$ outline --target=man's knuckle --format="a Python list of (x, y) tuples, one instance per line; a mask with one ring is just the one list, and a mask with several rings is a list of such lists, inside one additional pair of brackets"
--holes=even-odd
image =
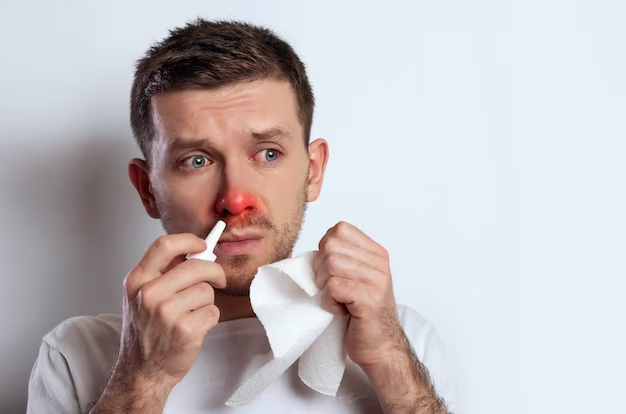
[(318, 245), (320, 251), (322, 251), (322, 252), (327, 250), (328, 243), (330, 238), (331, 237), (327, 235), (321, 239)]
[(341, 284), (341, 280), (339, 278), (335, 277), (330, 277), (327, 282), (327, 288), (330, 292), (334, 292), (335, 291), (339, 288)]
[(332, 273), (340, 271), (340, 270), (343, 265), (343, 258), (340, 254), (334, 253), (329, 253), (327, 257), (327, 266), (328, 270)]
[(138, 299), (140, 309), (149, 310), (154, 308), (156, 304), (155, 299), (155, 295), (154, 290), (149, 287), (145, 287), (140, 289), (137, 296), (137, 301)]
[(346, 222), (344, 221), (340, 221), (336, 224), (335, 229), (337, 234), (342, 236), (345, 235), (348, 230), (350, 225)]
[(174, 331), (176, 335), (177, 336), (183, 338), (188, 338), (192, 336), (193, 336), (194, 328), (192, 324), (188, 321), (185, 319), (184, 319), (177, 321), (174, 325)]
[(213, 326), (218, 322), (220, 315), (220, 311), (218, 307), (214, 305), (208, 307), (208, 318), (210, 322), (210, 325)]
[(154, 249), (158, 251), (166, 251), (170, 250), (172, 245), (171, 238), (166, 235), (165, 236), (161, 236), (157, 238), (153, 244)]
[(161, 303), (156, 306), (156, 314), (158, 318), (162, 320), (166, 320), (170, 318), (173, 311), (173, 306), (171, 302), (167, 301)]
[(209, 283), (203, 282), (204, 283), (200, 283), (198, 287), (199, 290), (201, 295), (206, 296), (211, 295), (213, 291), (213, 289), (211, 285)]
[(330, 237), (326, 239), (325, 246), (324, 246), (327, 252), (334, 252), (338, 251), (339, 246), (341, 242), (338, 238), (334, 237)]
[(206, 313), (204, 318), (200, 322), (202, 328), (205, 333), (207, 333), (217, 325), (219, 321), (220, 313), (219, 309), (216, 307), (211, 307)]

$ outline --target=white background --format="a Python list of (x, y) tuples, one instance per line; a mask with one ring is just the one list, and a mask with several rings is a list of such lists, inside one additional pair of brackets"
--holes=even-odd
[(318, 101), (313, 133), (330, 142), (331, 159), (321, 200), (311, 205), (297, 253), (314, 248), (326, 229), (342, 219), (356, 224), (390, 251), (397, 300), (413, 307), (435, 324), (443, 341), (456, 382), (464, 414), (626, 412), (625, 302), (626, 250), (626, 4), (622, 1), (473, 1), (355, 2), (65, 1), (1, 1), (0, 6), (0, 278), (0, 413), (24, 412), (28, 378), (42, 336), (66, 317), (120, 311), (122, 278), (161, 230), (159, 223), (146, 217), (125, 173), (128, 160), (137, 155), (128, 124), (129, 89), (136, 59), (155, 41), (196, 16), (240, 19), (267, 25), (294, 45), (306, 64)]

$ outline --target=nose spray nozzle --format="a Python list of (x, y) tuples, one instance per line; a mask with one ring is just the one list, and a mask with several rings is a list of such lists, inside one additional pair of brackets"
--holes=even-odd
[(219, 240), (226, 226), (226, 222), (219, 220), (215, 225), (208, 235), (205, 240), (207, 245), (206, 251), (200, 253), (190, 254), (187, 255), (187, 259), (191, 259), (193, 258), (211, 261), (213, 262), (216, 260), (216, 256), (213, 251)]

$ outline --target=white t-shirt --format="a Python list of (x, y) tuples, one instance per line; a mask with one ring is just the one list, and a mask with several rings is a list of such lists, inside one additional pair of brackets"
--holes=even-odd
[[(235, 408), (226, 406), (225, 402), (248, 375), (260, 367), (270, 349), (264, 329), (257, 318), (248, 318), (219, 323), (206, 337), (201, 350), (192, 368), (180, 383), (175, 386), (168, 399), (163, 413), (289, 413), (365, 413), (369, 414), (383, 412), (375, 392), (363, 371), (348, 358), (345, 373), (336, 397), (319, 394), (302, 383), (298, 376), (296, 363), (271, 385), (254, 401), (248, 405)], [(96, 317), (78, 317), (66, 320), (45, 336), (30, 377), (27, 413), (83, 414), (105, 384), (116, 357), (120, 340), (122, 317), (118, 315), (100, 315)], [(433, 326), (412, 309), (399, 304), (398, 313), (402, 326), (419, 359), (428, 369), (439, 396), (444, 398), (451, 412), (455, 409), (453, 386), (446, 369), (442, 347)]]

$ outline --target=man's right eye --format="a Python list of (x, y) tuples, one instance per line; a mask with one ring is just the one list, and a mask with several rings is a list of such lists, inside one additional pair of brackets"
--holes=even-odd
[(188, 157), (183, 160), (183, 166), (192, 169), (199, 169), (209, 164), (210, 160), (206, 157), (201, 155), (193, 155)]

